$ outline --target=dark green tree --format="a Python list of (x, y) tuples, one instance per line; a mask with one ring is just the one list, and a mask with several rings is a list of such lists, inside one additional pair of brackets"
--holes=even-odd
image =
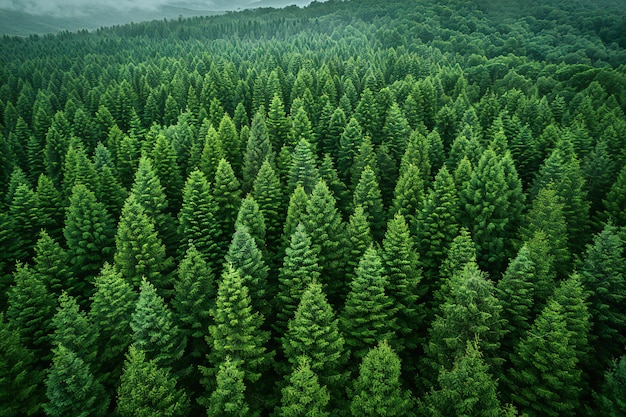
[(369, 223), (365, 213), (361, 205), (357, 205), (352, 213), (346, 226), (345, 239), (346, 261), (346, 281), (350, 282), (354, 277), (356, 269), (365, 251), (373, 244), (373, 240)]
[(232, 360), (228, 355), (219, 367), (216, 378), (216, 388), (209, 398), (200, 401), (206, 408), (207, 416), (212, 417), (228, 416), (239, 417), (251, 416), (250, 410), (245, 397), (244, 371), (240, 369), (240, 361)]
[(50, 237), (46, 231), (41, 230), (40, 237), (35, 246), (35, 256), (33, 259), (33, 271), (45, 285), (50, 292), (59, 295), (63, 289), (73, 286), (71, 273), (68, 264), (69, 260), (67, 256), (67, 252), (56, 242)]
[(363, 171), (358, 184), (354, 192), (353, 203), (355, 207), (361, 205), (368, 219), (372, 232), (373, 237), (376, 241), (380, 241), (384, 233), (385, 217), (382, 198), (376, 177), (374, 172), (370, 167), (366, 167)]
[(32, 256), (33, 248), (36, 242), (41, 226), (40, 221), (42, 220), (37, 195), (28, 185), (24, 184), (18, 186), (15, 190), (12, 200), (8, 209), (8, 215), (7, 224), (2, 227), (6, 229), (8, 246), (4, 249), (8, 252), (5, 256), (10, 263), (17, 261), (27, 261)]
[(369, 166), (376, 172), (378, 171), (377, 162), (377, 155), (375, 151), (370, 136), (365, 136), (356, 151), (354, 159), (350, 168), (350, 183), (354, 189), (357, 185), (365, 168)]
[(167, 199), (169, 212), (173, 214), (179, 211), (182, 203), (183, 178), (176, 157), (176, 152), (171, 141), (163, 134), (158, 135), (151, 154), (153, 168), (160, 181)]
[(257, 249), (263, 253), (267, 251), (265, 238), (266, 234), (266, 226), (265, 219), (257, 203), (251, 195), (248, 195), (241, 203), (235, 224), (235, 231), (246, 228), (248, 232), (254, 239)]
[(614, 417), (622, 416), (626, 411), (626, 396), (623, 389), (626, 382), (626, 357), (622, 356), (612, 364), (611, 368), (605, 372), (605, 377), (602, 389), (596, 397), (596, 400), (603, 415)]
[(292, 160), (288, 178), (288, 190), (291, 192), (299, 185), (303, 186), (308, 195), (310, 194), (320, 178), (319, 172), (317, 168), (317, 159), (310, 143), (306, 139), (301, 138), (295, 147), (292, 154)]
[(306, 211), (309, 203), (309, 199), (303, 187), (300, 186), (295, 189), (291, 195), (287, 210), (287, 215), (283, 226), (282, 243), (281, 247), (286, 248), (290, 243), (291, 237), (299, 223), (304, 223), (306, 218)]
[(434, 297), (437, 304), (441, 303), (446, 300), (450, 292), (451, 282), (453, 275), (462, 271), (468, 263), (476, 264), (476, 248), (469, 232), (465, 227), (461, 227), (458, 236), (455, 237), (451, 244), (445, 259), (442, 263), (439, 272), (440, 280), (434, 284)]
[(47, 415), (52, 416), (106, 416), (110, 400), (106, 394), (103, 387), (94, 377), (87, 362), (69, 348), (60, 343), (54, 350), (54, 354), (46, 381), (48, 403), (43, 405)]
[(299, 358), (297, 367), (295, 366), (289, 378), (289, 384), (282, 389), (281, 405), (276, 411), (278, 415), (286, 417), (296, 417), (307, 416), (325, 417), (330, 416), (327, 407), (330, 397), (327, 386), (320, 386), (317, 374), (311, 369), (310, 360), (305, 356)]
[(244, 155), (243, 164), (242, 187), (243, 191), (247, 193), (251, 190), (253, 183), (264, 161), (266, 160), (273, 162), (275, 158), (265, 120), (264, 110), (260, 109), (254, 116), (250, 130), (250, 135), (248, 139)]
[(223, 256), (226, 252), (228, 244), (228, 239), (234, 231), (234, 227), (241, 202), (241, 194), (240, 185), (229, 162), (225, 159), (221, 159), (218, 164), (212, 191), (213, 200), (216, 208), (215, 215), (215, 219), (219, 224), (221, 231), (220, 231), (222, 238), (220, 244), (220, 248)]
[(95, 331), (96, 329), (90, 319), (85, 312), (80, 310), (77, 301), (65, 292), (63, 292), (58, 300), (59, 307), (52, 320), (52, 327), (53, 331), (51, 338), (53, 345), (57, 347), (63, 346), (78, 358), (85, 362), (90, 368), (95, 361), (98, 353), (96, 343), (98, 335)]
[(424, 201), (424, 184), (421, 173), (416, 165), (409, 163), (405, 170), (400, 174), (394, 192), (394, 197), (391, 210), (394, 214), (401, 214), (409, 224), (416, 224), (416, 219), (419, 215)]
[(358, 377), (354, 382), (350, 407), (353, 416), (413, 416), (413, 400), (409, 391), (402, 387), (400, 378), (401, 370), (401, 362), (398, 356), (386, 341), (380, 341), (376, 347), (371, 348), (361, 363)]
[(383, 340), (395, 341), (395, 332), (397, 328), (394, 313), (394, 307), (391, 299), (388, 295), (388, 278), (383, 269), (380, 257), (374, 247), (369, 247), (363, 255), (355, 273), (355, 277), (350, 285), (350, 290), (340, 320), (342, 328), (346, 341), (346, 345), (355, 360), (361, 360), (376, 343)]
[(286, 116), (283, 101), (278, 95), (274, 95), (269, 106), (268, 115), (266, 122), (268, 132), (273, 149), (280, 149), (283, 145), (291, 143), (291, 120)]
[(124, 417), (146, 417), (158, 415), (175, 417), (187, 415), (189, 410), (189, 399), (184, 390), (177, 388), (177, 379), (167, 370), (161, 369), (155, 360), (146, 360), (146, 356), (140, 349), (130, 346), (124, 364), (124, 368), (117, 391), (117, 413)]
[(252, 196), (258, 205), (266, 224), (266, 245), (270, 251), (276, 252), (280, 245), (280, 241), (284, 219), (284, 200), (281, 183), (275, 171), (269, 162), (265, 161), (262, 165), (256, 178), (253, 185)]
[(626, 165), (619, 173), (617, 178), (606, 195), (603, 201), (605, 212), (605, 216), (617, 226), (626, 227)]
[(351, 176), (351, 168), (357, 152), (363, 140), (363, 135), (361, 126), (355, 118), (350, 118), (348, 123), (339, 140), (339, 147), (337, 157), (337, 164), (338, 170), (341, 180), (349, 186), (355, 185), (350, 182)]
[(49, 178), (42, 173), (38, 179), (36, 191), (36, 200), (38, 204), (39, 212), (39, 223), (42, 228), (47, 230), (50, 235), (57, 239), (61, 238), (64, 218), (64, 209), (60, 193)]

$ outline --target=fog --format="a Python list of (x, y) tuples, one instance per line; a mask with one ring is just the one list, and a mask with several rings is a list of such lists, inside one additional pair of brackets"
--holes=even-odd
[(224, 11), (245, 8), (269, 6), (274, 7), (282, 7), (293, 4), (304, 6), (310, 3), (310, 0), (113, 0), (0, 0), (0, 9), (24, 12), (30, 14), (35, 15), (61, 17), (76, 17), (92, 15), (97, 13), (114, 11), (127, 12), (134, 10), (151, 11), (156, 11), (165, 6), (171, 6), (196, 10)]

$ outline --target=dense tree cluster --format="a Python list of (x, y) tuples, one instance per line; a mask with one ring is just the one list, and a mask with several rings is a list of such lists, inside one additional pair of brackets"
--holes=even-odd
[(330, 0), (303, 8), (261, 9), (212, 17), (149, 22), (77, 33), (0, 40), (0, 415), (145, 415), (408, 416), (621, 415), (625, 414), (626, 346), (626, 115), (626, 33), (622, 9), (612, 0), (528, 2), (515, 8), (488, 0), (403, 1)]

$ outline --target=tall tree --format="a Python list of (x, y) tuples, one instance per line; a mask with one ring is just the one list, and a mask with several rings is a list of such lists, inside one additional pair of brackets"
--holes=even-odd
[(96, 342), (98, 335), (91, 321), (85, 312), (80, 310), (77, 302), (74, 298), (63, 292), (58, 300), (59, 306), (57, 311), (52, 320), (52, 325), (53, 333), (51, 337), (52, 341), (55, 346), (62, 346), (70, 351), (77, 357), (93, 368), (93, 364), (98, 354), (97, 349)]
[(234, 231), (234, 227), (241, 202), (241, 195), (240, 184), (234, 173), (231, 164), (225, 159), (221, 159), (218, 164), (212, 191), (213, 200), (216, 208), (215, 215), (215, 220), (219, 223), (221, 238), (220, 244), (221, 256), (226, 253), (229, 238)]
[(277, 409), (277, 413), (282, 416), (289, 417), (309, 416), (328, 417), (330, 412), (326, 411), (330, 396), (326, 386), (320, 386), (318, 376), (311, 368), (309, 359), (305, 356), (299, 358), (299, 363), (294, 368), (289, 378), (289, 384), (282, 389), (281, 406)]
[(177, 388), (177, 379), (167, 370), (162, 369), (155, 360), (147, 360), (145, 355), (141, 350), (131, 346), (128, 351), (124, 364), (124, 368), (117, 391), (117, 413), (121, 416), (147, 417), (157, 415), (176, 417), (188, 415), (189, 405), (188, 397), (184, 390)]
[(69, 261), (66, 250), (61, 247), (58, 242), (52, 239), (45, 230), (42, 230), (38, 241), (35, 247), (35, 256), (33, 259), (33, 270), (39, 277), (51, 293), (59, 295), (62, 290), (74, 285), (72, 282), (72, 275), (68, 265)]
[(400, 378), (401, 370), (400, 359), (386, 341), (380, 341), (376, 347), (371, 348), (361, 363), (358, 377), (354, 382), (350, 409), (353, 416), (408, 416), (413, 415), (413, 400), (408, 390), (403, 389)]
[(310, 194), (320, 178), (319, 172), (317, 168), (317, 159), (310, 143), (306, 139), (301, 138), (295, 147), (292, 154), (292, 160), (288, 178), (288, 187), (289, 191), (295, 190), (296, 186), (299, 185), (303, 186), (308, 195)]
[(254, 116), (250, 130), (250, 135), (248, 139), (244, 156), (243, 165), (242, 188), (244, 192), (249, 192), (258, 173), (264, 161), (267, 160), (273, 163), (274, 157), (274, 153), (265, 121), (264, 110), (260, 109)]
[(206, 408), (207, 416), (212, 417), (228, 416), (239, 417), (243, 417), (251, 415), (250, 410), (245, 397), (244, 371), (240, 369), (240, 361), (232, 360), (228, 355), (224, 361), (220, 364), (216, 379), (216, 388), (209, 397), (200, 401)]
[(181, 171), (176, 158), (176, 153), (171, 141), (164, 134), (158, 135), (151, 155), (153, 163), (154, 172), (158, 177), (162, 186), (167, 199), (169, 212), (173, 214), (179, 211), (181, 206), (182, 201), (183, 179)]
[(416, 165), (410, 163), (400, 175), (394, 190), (394, 197), (391, 210), (394, 214), (402, 214), (409, 224), (415, 224), (416, 220), (422, 207), (424, 199), (424, 184), (421, 173)]
[(596, 398), (600, 409), (606, 416), (617, 417), (626, 414), (626, 396), (623, 389), (626, 382), (626, 357), (622, 356), (613, 363), (610, 369), (605, 372), (605, 377), (602, 389)]
[(284, 200), (281, 183), (279, 178), (271, 165), (268, 161), (264, 161), (253, 184), (252, 196), (257, 203), (262, 214), (265, 220), (266, 228), (266, 242), (268, 249), (272, 252), (277, 252), (280, 245), (280, 240), (285, 213)]
[(372, 230), (372, 234), (375, 240), (380, 241), (383, 237), (385, 220), (382, 197), (374, 171), (369, 167), (365, 167), (362, 173), (354, 192), (353, 202), (354, 206), (361, 205), (367, 217)]

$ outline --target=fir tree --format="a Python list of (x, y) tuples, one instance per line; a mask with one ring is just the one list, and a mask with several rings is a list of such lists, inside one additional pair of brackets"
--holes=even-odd
[(409, 224), (415, 224), (419, 212), (423, 203), (424, 197), (424, 185), (421, 174), (417, 166), (410, 163), (400, 175), (394, 191), (394, 197), (391, 211), (395, 214), (402, 214)]
[(434, 292), (434, 296), (436, 303), (441, 303), (446, 300), (450, 292), (452, 276), (464, 270), (465, 266), (469, 263), (476, 263), (476, 248), (469, 232), (465, 227), (461, 227), (458, 235), (453, 240), (446, 257), (441, 265), (439, 274), (441, 279), (435, 285)]
[(230, 416), (237, 417), (244, 417), (250, 415), (250, 410), (245, 398), (244, 371), (241, 370), (239, 362), (234, 360), (227, 356), (222, 364), (220, 364), (216, 379), (216, 388), (209, 398), (200, 402), (206, 407), (207, 416), (212, 417)]
[(54, 332), (51, 337), (53, 344), (60, 347), (61, 345), (88, 365), (91, 365), (95, 360), (98, 353), (96, 343), (98, 335), (95, 331), (93, 324), (84, 311), (80, 311), (78, 303), (74, 298), (63, 292), (58, 300), (59, 306), (57, 311), (52, 320), (52, 328)]
[(222, 238), (220, 243), (220, 247), (222, 256), (226, 253), (228, 242), (228, 237), (232, 235), (240, 206), (241, 202), (241, 196), (240, 185), (229, 162), (225, 159), (221, 159), (218, 164), (212, 193), (213, 199), (216, 209), (214, 216), (219, 225)]
[(36, 193), (28, 186), (24, 184), (18, 186), (15, 190), (11, 203), (8, 210), (8, 223), (3, 227), (6, 227), (7, 239), (10, 244), (6, 247), (8, 262), (23, 261), (27, 261), (32, 255), (32, 251), (36, 241), (40, 228), (41, 213)]
[(603, 415), (611, 417), (623, 416), (626, 412), (626, 395), (623, 388), (626, 381), (626, 357), (622, 356), (612, 364), (611, 368), (605, 373), (604, 383), (600, 392), (595, 398)]
[(259, 110), (255, 115), (253, 119), (250, 131), (250, 136), (247, 142), (243, 163), (242, 187), (244, 192), (249, 192), (258, 173), (264, 161), (267, 160), (271, 162), (275, 159), (265, 121), (264, 111)]
[(354, 277), (355, 272), (362, 257), (366, 250), (373, 244), (373, 240), (369, 223), (365, 213), (361, 205), (357, 205), (352, 213), (346, 226), (345, 240), (346, 258), (346, 279), (349, 283)]
[(334, 162), (329, 154), (325, 154), (320, 165), (319, 171), (321, 179), (324, 180), (335, 197), (338, 209), (345, 215), (349, 212), (349, 208), (352, 198), (345, 184), (340, 179), (337, 171), (334, 166)]
[(51, 180), (46, 176), (41, 174), (38, 179), (36, 191), (36, 198), (40, 215), (39, 223), (42, 228), (47, 230), (49, 234), (56, 239), (61, 237), (62, 233), (64, 214), (61, 196)]
[(619, 173), (617, 178), (611, 187), (609, 192), (607, 193), (603, 202), (605, 209), (605, 216), (617, 226), (626, 226), (626, 165)]
[(45, 230), (41, 230), (40, 237), (35, 246), (35, 256), (33, 259), (33, 271), (45, 285), (50, 292), (54, 294), (60, 294), (62, 290), (75, 285), (72, 281), (72, 275), (68, 265), (69, 260), (66, 251), (55, 241), (51, 238)]
[(147, 359), (152, 361), (162, 369), (171, 369), (183, 355), (186, 344), (186, 339), (175, 324), (170, 310), (163, 299), (157, 295), (155, 287), (145, 279), (141, 283), (139, 297), (134, 311), (131, 317), (130, 326), (133, 333), (133, 346), (143, 352)]
[(278, 415), (286, 417), (314, 416), (319, 417), (326, 417), (330, 414), (326, 411), (330, 396), (326, 386), (320, 386), (317, 374), (311, 368), (309, 360), (306, 356), (299, 358), (299, 362), (289, 377), (289, 385), (282, 389), (281, 405), (277, 410)]
[(353, 416), (411, 416), (413, 401), (408, 391), (402, 388), (400, 379), (401, 367), (400, 359), (386, 341), (380, 341), (376, 347), (371, 348), (361, 363), (358, 377), (354, 383), (350, 409)]
[(120, 416), (147, 417), (157, 415), (175, 417), (188, 415), (189, 401), (187, 394), (181, 389), (177, 389), (177, 380), (170, 372), (159, 367), (155, 360), (146, 360), (146, 355), (139, 349), (131, 346), (126, 357), (124, 368), (117, 391), (117, 412)]
[(376, 250), (371, 246), (364, 254), (356, 271), (356, 275), (350, 286), (350, 290), (341, 317), (341, 323), (347, 346), (356, 360), (361, 360), (372, 346), (383, 340), (394, 340), (396, 326), (392, 302), (388, 295), (388, 279), (384, 272), (380, 258)]
[(299, 185), (303, 186), (308, 195), (310, 194), (318, 182), (320, 178), (317, 166), (317, 161), (311, 145), (306, 139), (300, 139), (293, 151), (292, 162), (288, 177), (288, 187), (289, 191), (295, 190), (296, 186)]
[(282, 187), (279, 179), (271, 165), (268, 161), (264, 161), (255, 180), (253, 185), (252, 196), (258, 205), (266, 224), (266, 242), (268, 249), (274, 252), (280, 247), (280, 240), (284, 218), (284, 205)]
[(290, 243), (291, 237), (299, 223), (304, 223), (306, 216), (307, 207), (309, 203), (309, 199), (303, 187), (298, 186), (291, 195), (287, 210), (287, 214), (283, 228), (282, 243), (283, 248), (286, 248)]
[[(351, 167), (357, 151), (359, 148), (363, 139), (363, 135), (361, 130), (361, 126), (355, 118), (351, 118), (340, 138), (339, 143), (339, 147), (337, 159), (337, 164), (340, 177), (345, 184), (350, 178), (350, 167)], [(348, 183), (349, 186), (354, 184)]]
[(51, 367), (46, 380), (48, 402), (43, 406), (48, 416), (102, 416), (107, 415), (109, 399), (106, 395), (103, 387), (94, 377), (87, 363), (78, 355), (62, 344), (55, 348)]
[(355, 157), (350, 168), (350, 183), (354, 189), (357, 185), (365, 168), (369, 166), (376, 172), (378, 172), (376, 152), (375, 152), (370, 136), (365, 136), (355, 153)]
[(250, 194), (244, 199), (243, 199), (236, 218), (235, 225), (235, 231), (236, 231), (246, 228), (248, 232), (253, 238), (258, 249), (264, 253), (266, 250), (266, 243), (265, 239), (266, 235), (266, 226), (265, 219), (257, 203)]
[(167, 199), (169, 212), (173, 214), (179, 211), (182, 201), (183, 180), (181, 172), (176, 159), (176, 153), (171, 141), (167, 139), (165, 135), (158, 135), (151, 155), (153, 168), (155, 173), (159, 179)]
[(363, 171), (358, 184), (355, 189), (353, 202), (354, 206), (361, 205), (367, 217), (372, 230), (372, 234), (375, 240), (379, 241), (383, 237), (385, 220), (381, 192), (374, 172), (370, 167), (366, 167)]
[(266, 122), (269, 135), (273, 149), (280, 149), (282, 146), (291, 142), (291, 124), (290, 119), (286, 116), (283, 102), (279, 95), (274, 95), (269, 106), (268, 117)]

